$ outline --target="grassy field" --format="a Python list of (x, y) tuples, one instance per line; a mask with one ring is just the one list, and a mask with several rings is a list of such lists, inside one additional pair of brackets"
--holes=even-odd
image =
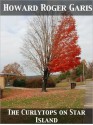
[[(57, 87), (61, 87), (63, 88), (66, 87), (64, 88), (69, 87), (70, 89), (71, 85), (69, 82), (59, 82), (61, 83), (57, 83), (56, 86)], [(85, 82), (75, 82), (76, 84), (76, 86), (83, 85), (85, 85)]]
[(83, 108), (84, 102), (84, 100), (85, 90), (75, 90), (77, 89), (71, 90), (64, 90), (53, 88), (55, 89), (49, 89), (48, 92), (44, 93), (40, 91), (40, 89), (23, 90), (22, 89), (18, 90), (12, 89), (5, 89), (3, 95), (4, 93), (4, 97), (1, 102), (1, 107), (4, 108)]
[[(8, 88), (4, 90), (3, 95), (3, 99), (1, 101), (1, 105), (2, 111), (1, 109), (2, 117), (2, 123), (35, 123), (35, 117), (33, 116), (21, 116), (21, 114), (19, 118), (19, 116), (14, 117), (11, 115), (7, 115), (7, 108), (14, 108), (35, 109), (51, 109), (56, 108), (54, 109), (73, 108), (84, 108), (85, 94), (85, 90), (81, 89), (70, 89), (70, 84), (69, 84), (66, 82), (62, 82), (57, 84), (57, 87), (53, 88), (46, 89), (49, 91), (47, 92), (41, 92), (41, 88), (37, 89), (8, 89)], [(83, 123), (84, 116), (70, 116), (64, 117), (66, 116), (60, 116), (59, 121), (61, 123)], [(85, 83), (83, 82), (81, 83), (77, 83), (77, 87), (79, 85), (85, 85)], [(44, 117), (46, 117), (45, 115)]]
[[(82, 108), (84, 107), (85, 91), (86, 90), (72, 89), (64, 89), (64, 86), (68, 87), (68, 83), (67, 86), (64, 82), (65, 85), (63, 85), (63, 83), (61, 87), (51, 88), (52, 89), (48, 89), (47, 88), (48, 92), (41, 92), (41, 89), (8, 89), (8, 88), (4, 90), (3, 95), (3, 99), (1, 101), (1, 106), (2, 110), (1, 111), (2, 123), (35, 123), (35, 117), (37, 116), (26, 116), (22, 115), (16, 116), (17, 117), (11, 115), (7, 115), (7, 109), (10, 108), (28, 109), (52, 109), (75, 108)], [(59, 123), (82, 123), (83, 121), (83, 117), (81, 116), (57, 116), (58, 120), (59, 118)], [(54, 116), (50, 116), (48, 117), (52, 117)], [(46, 119), (46, 116), (42, 116), (45, 117)], [(60, 84), (61, 86), (61, 83)]]

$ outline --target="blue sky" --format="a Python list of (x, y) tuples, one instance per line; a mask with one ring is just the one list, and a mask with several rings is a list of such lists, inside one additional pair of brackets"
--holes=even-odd
[[(24, 58), (20, 53), (20, 48), (22, 47), (23, 41), (24, 36), (27, 30), (27, 22), (30, 17), (26, 16), (1, 16), (0, 19), (1, 20), (0, 25), (1, 29), (0, 34), (0, 72), (1, 72), (4, 66), (10, 63), (17, 62), (21, 64), (24, 68), (26, 76), (27, 75), (34, 75), (37, 74), (24, 67), (23, 62), (24, 62)], [(93, 17), (91, 16), (75, 16), (77, 28), (78, 34), (79, 36), (78, 43), (80, 46), (82, 50), (81, 57), (81, 59), (86, 59), (88, 61), (92, 61), (93, 59)]]

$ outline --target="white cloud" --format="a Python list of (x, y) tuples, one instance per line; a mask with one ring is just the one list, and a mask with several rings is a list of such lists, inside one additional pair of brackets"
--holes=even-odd
[(77, 30), (79, 37), (78, 42), (80, 46), (82, 51), (81, 52), (81, 59), (86, 59), (88, 61), (93, 61), (93, 56), (92, 58), (93, 52), (93, 34), (92, 36), (93, 32), (93, 17), (91, 16), (76, 16), (75, 18), (76, 20)]

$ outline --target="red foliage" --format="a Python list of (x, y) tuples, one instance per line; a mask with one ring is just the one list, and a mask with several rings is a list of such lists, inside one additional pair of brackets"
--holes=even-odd
[(77, 34), (75, 27), (75, 19), (71, 16), (63, 16), (62, 20), (58, 26), (56, 30), (56, 34), (55, 32), (53, 40), (52, 52), (52, 56), (51, 61), (50, 61), (48, 66), (49, 66), (50, 73), (51, 72), (57, 72), (61, 71), (64, 72), (74, 68), (75, 67), (80, 64), (80, 57), (79, 57), (81, 50), (79, 46), (77, 44), (78, 37)]
[(76, 80), (76, 82), (80, 82), (84, 81), (84, 78), (82, 77), (78, 77), (80, 78), (76, 78), (75, 82)]

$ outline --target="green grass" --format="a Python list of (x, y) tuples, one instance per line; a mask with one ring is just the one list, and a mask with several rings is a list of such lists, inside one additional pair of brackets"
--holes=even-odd
[[(57, 83), (56, 86), (57, 87), (64, 87), (62, 88), (70, 87), (72, 85), (68, 82), (59, 82), (61, 83)], [(76, 84), (76, 86), (81, 85), (85, 85), (85, 82), (75, 82)]]
[(20, 99), (22, 98), (17, 98), (10, 100), (2, 100), (1, 105), (1, 107), (6, 108), (83, 108), (84, 102), (84, 100), (85, 90), (64, 90), (64, 92), (53, 94), (38, 96), (39, 97), (35, 96), (37, 97), (24, 98)]
[[(55, 87), (56, 91), (57, 92), (53, 93), (51, 92), (55, 90), (54, 89), (49, 92), (45, 93), (40, 96), (35, 96), (31, 98), (32, 97), (26, 98), (18, 98), (20, 97), (9, 99), (10, 100), (6, 99), (8, 97), (6, 96), (4, 100), (1, 101), (1, 107), (5, 108), (6, 109), (2, 109), (2, 116), (1, 114), (2, 118), (2, 123), (35, 123), (35, 116), (23, 116), (21, 115), (17, 116), (7, 115), (7, 108), (20, 108), (24, 109), (22, 108), (28, 109), (26, 108), (33, 109), (42, 109), (51, 108), (49, 109), (54, 108), (58, 109), (67, 108), (83, 108), (84, 106), (84, 100), (85, 94), (85, 90), (75, 90), (77, 89), (69, 90), (64, 90), (60, 91), (60, 89), (56, 89)], [(66, 116), (68, 117), (61, 116), (59, 117), (58, 115), (59, 122), (62, 123), (82, 123), (83, 119), (81, 116), (77, 117), (78, 116)], [(4, 92), (5, 95), (10, 95), (8, 96), (12, 95), (12, 92), (16, 90), (13, 90), (9, 89), (5, 89)], [(17, 90), (18, 91), (24, 91), (22, 90)], [(47, 94), (50, 93), (52, 94)], [(42, 116), (45, 117), (47, 116)], [(50, 115), (49, 117), (51, 117)]]

